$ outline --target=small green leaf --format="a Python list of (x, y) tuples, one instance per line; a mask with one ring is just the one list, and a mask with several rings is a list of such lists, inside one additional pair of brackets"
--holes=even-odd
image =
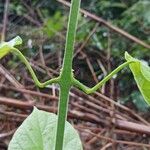
[[(55, 142), (56, 129), (57, 121), (57, 115), (39, 110), (36, 108), (34, 108), (33, 112), (29, 116), (17, 130), (12, 139), (9, 145), (8, 150), (54, 150)], [(72, 126), (70, 123), (66, 122), (65, 134), (64, 141), (64, 146), (63, 150), (82, 150), (82, 145), (79, 136), (77, 132)]]
[(135, 61), (129, 65), (130, 68), (134, 76), (134, 77), (139, 89), (143, 96), (145, 100), (149, 105), (150, 103), (150, 67), (142, 62), (142, 61), (139, 60), (134, 58), (131, 56), (126, 52), (125, 55), (126, 60), (129, 61)]
[(11, 51), (14, 46), (22, 44), (22, 39), (18, 36), (8, 42), (4, 42), (0, 43), (0, 59), (6, 55)]

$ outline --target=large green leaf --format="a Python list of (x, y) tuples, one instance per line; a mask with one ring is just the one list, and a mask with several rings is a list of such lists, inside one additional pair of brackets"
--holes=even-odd
[(135, 61), (129, 65), (132, 72), (134, 76), (134, 77), (139, 89), (143, 96), (145, 100), (149, 105), (150, 103), (150, 67), (142, 62), (143, 61), (139, 61), (139, 60), (132, 57), (126, 52), (125, 55), (126, 60), (129, 61)]
[(0, 43), (0, 59), (6, 55), (11, 51), (14, 46), (19, 45), (22, 43), (22, 39), (18, 36), (8, 42), (4, 42)]
[[(8, 150), (54, 150), (55, 142), (56, 127), (57, 121), (57, 115), (39, 110), (36, 108), (34, 108), (33, 112), (29, 116), (17, 130), (12, 139), (9, 145)], [(82, 145), (79, 136), (77, 132), (72, 126), (71, 124), (66, 121), (65, 135), (64, 140), (64, 146), (63, 150), (82, 150)]]

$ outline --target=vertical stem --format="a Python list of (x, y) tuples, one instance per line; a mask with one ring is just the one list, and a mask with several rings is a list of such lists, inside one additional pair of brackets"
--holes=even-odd
[(55, 150), (62, 150), (63, 148), (64, 135), (66, 116), (67, 116), (69, 92), (72, 85), (73, 74), (72, 71), (72, 62), (73, 56), (74, 44), (76, 32), (78, 16), (80, 5), (80, 1), (82, 0), (72, 0), (71, 5), (70, 13), (69, 18), (68, 28), (66, 41), (64, 57), (62, 69), (60, 76), (60, 83), (59, 81), (60, 89), (59, 108), (58, 115), (57, 130), (56, 137)]
[(66, 87), (60, 86), (60, 93), (59, 108), (58, 119), (57, 126), (56, 141), (55, 150), (62, 150), (63, 148), (63, 143), (65, 128), (65, 123), (67, 114), (68, 106), (69, 90), (70, 90), (69, 88), (71, 87), (64, 88)]
[(66, 40), (65, 51), (63, 65), (63, 71), (68, 72), (70, 72), (72, 69), (72, 62), (73, 56), (74, 44), (76, 32), (77, 24), (79, 10), (80, 6), (80, 1), (82, 0), (72, 0), (71, 5), (69, 18), (68, 27), (67, 35)]

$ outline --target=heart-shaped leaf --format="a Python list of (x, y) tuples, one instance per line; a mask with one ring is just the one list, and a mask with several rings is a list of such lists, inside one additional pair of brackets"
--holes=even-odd
[(143, 96), (145, 100), (149, 105), (150, 103), (150, 67), (142, 62), (142, 61), (139, 60), (134, 58), (131, 56), (126, 52), (125, 55), (126, 60), (129, 61), (135, 61), (129, 65), (130, 68), (134, 76), (134, 77), (139, 89)]
[[(56, 127), (57, 121), (57, 115), (39, 110), (36, 108), (34, 108), (33, 112), (29, 116), (17, 130), (14, 135), (9, 145), (8, 150), (54, 150), (55, 144)], [(77, 132), (72, 126), (71, 124), (66, 121), (65, 133), (64, 138), (64, 146), (63, 150), (82, 150), (82, 145), (79, 136)]]
[(4, 42), (0, 43), (0, 59), (6, 55), (12, 50), (14, 46), (22, 44), (22, 39), (18, 36), (8, 42)]

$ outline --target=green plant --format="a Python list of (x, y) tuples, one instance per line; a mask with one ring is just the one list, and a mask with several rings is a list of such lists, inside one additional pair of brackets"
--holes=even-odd
[(49, 39), (50, 38), (53, 36), (54, 36), (55, 33), (61, 31), (63, 28), (63, 24), (59, 23), (62, 22), (63, 22), (64, 18), (58, 10), (54, 15), (53, 17), (47, 19), (44, 24), (43, 31), (44, 33), (48, 35)]
[[(129, 65), (132, 72), (139, 88), (142, 94), (146, 101), (146, 102), (150, 104), (150, 68), (142, 63), (142, 62), (132, 57), (126, 52), (125, 57), (127, 61), (118, 67), (108, 75), (105, 78), (92, 88), (87, 87), (75, 79), (72, 68), (72, 64), (74, 44), (75, 39), (76, 31), (78, 16), (80, 5), (80, 0), (72, 0), (67, 34), (65, 51), (63, 63), (61, 71), (59, 76), (42, 83), (38, 80), (34, 72), (26, 58), (23, 55), (15, 46), (22, 43), (21, 37), (17, 37), (10, 41), (1, 43), (0, 48), (0, 58), (4, 57), (4, 56), (10, 52), (18, 56), (22, 62), (26, 65), (36, 85), (43, 88), (50, 84), (54, 83), (58, 83), (60, 87), (60, 90), (58, 118), (55, 114), (48, 113), (43, 111), (40, 111), (35, 108), (31, 114), (23, 123), (18, 129), (14, 135), (9, 145), (8, 150), (24, 149), (25, 150), (39, 150), (43, 149), (46, 150), (51, 149), (60, 150), (64, 149), (65, 150), (81, 150), (82, 146), (81, 142), (77, 133), (73, 128), (66, 120), (70, 88), (73, 86), (79, 88), (88, 94), (94, 93), (97, 90), (106, 82), (110, 79), (123, 68)], [(57, 124), (57, 130), (55, 129)]]

